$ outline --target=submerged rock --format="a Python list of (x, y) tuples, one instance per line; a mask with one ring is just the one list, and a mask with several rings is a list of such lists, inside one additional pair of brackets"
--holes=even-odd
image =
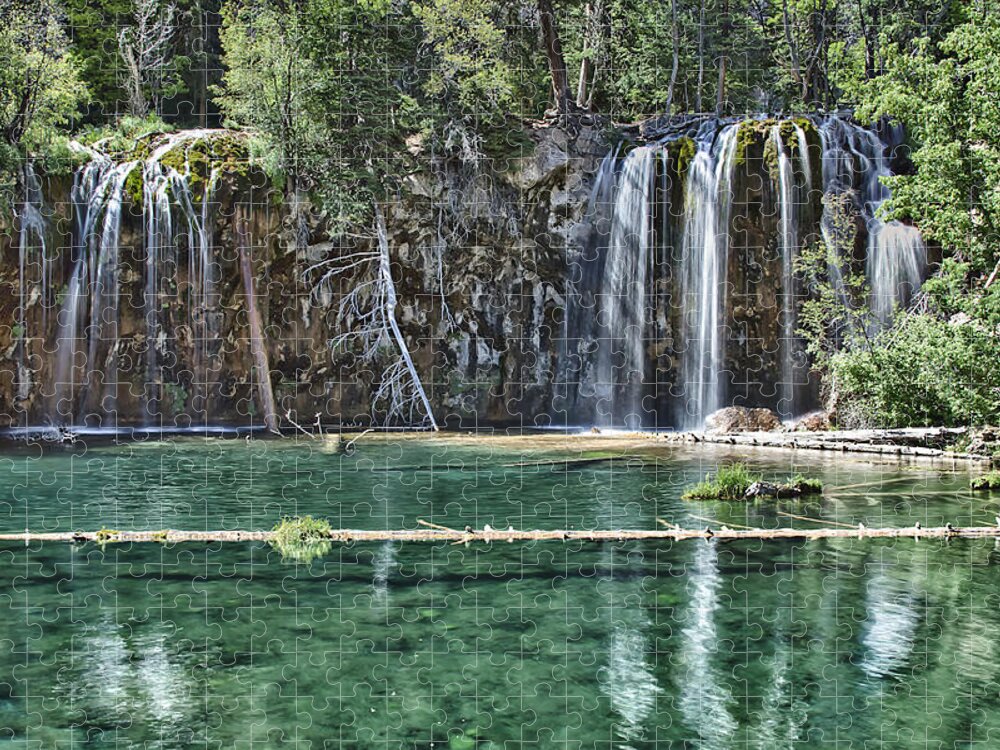
[(715, 412), (708, 417), (705, 422), (705, 431), (712, 433), (751, 432), (768, 432), (780, 429), (782, 425), (780, 418), (774, 411), (764, 408), (726, 407)]

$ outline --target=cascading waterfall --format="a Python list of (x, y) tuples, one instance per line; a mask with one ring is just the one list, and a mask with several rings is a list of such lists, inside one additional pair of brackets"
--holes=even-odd
[(24, 199), (18, 210), (19, 232), (19, 292), (17, 345), (18, 349), (17, 398), (22, 401), (28, 399), (31, 386), (31, 372), (26, 363), (26, 339), (28, 335), (27, 310), (35, 301), (28, 298), (27, 285), (28, 258), (33, 255), (37, 257), (37, 264), (40, 269), (40, 290), (39, 301), (42, 306), (42, 331), (47, 321), (48, 298), (51, 276), (51, 261), (46, 250), (46, 236), (47, 224), (44, 214), (44, 201), (39, 177), (35, 171), (33, 161), (25, 161), (22, 173), (24, 192)]
[[(210, 130), (190, 130), (164, 139), (143, 164), (145, 239), (146, 254), (144, 304), (147, 337), (146, 354), (146, 401), (145, 416), (148, 421), (160, 414), (163, 391), (163, 357), (168, 349), (164, 302), (178, 292), (174, 286), (178, 266), (176, 233), (180, 231), (175, 214), (184, 222), (189, 259), (190, 299), (187, 308), (190, 312), (189, 322), (194, 341), (194, 385), (197, 410), (204, 411), (208, 397), (208, 371), (217, 348), (218, 320), (210, 212), (212, 194), (218, 175), (218, 168), (212, 168), (198, 199), (192, 185), (190, 145), (198, 139), (210, 134)], [(163, 164), (163, 156), (178, 148), (184, 150), (183, 172)]]
[(836, 193), (851, 189), (860, 182), (858, 203), (867, 227), (866, 275), (870, 288), (870, 307), (877, 320), (883, 325), (889, 324), (895, 307), (905, 307), (921, 285), (927, 264), (926, 248), (917, 228), (895, 221), (883, 222), (878, 216), (878, 210), (891, 195), (882, 180), (891, 175), (885, 145), (874, 132), (840, 118), (830, 117), (822, 122), (819, 129), (823, 150), (824, 191)]
[[(573, 261), (577, 277), (568, 285), (571, 301), (567, 313), (567, 341), (580, 341), (569, 353), (579, 378), (579, 395), (593, 384), (597, 405), (594, 415), (586, 411), (578, 394), (573, 413), (579, 421), (635, 428), (642, 425), (645, 412), (661, 412), (660, 394), (644, 375), (651, 369), (652, 327), (672, 332), (676, 371), (668, 397), (674, 405), (674, 427), (700, 429), (706, 417), (738, 394), (750, 404), (773, 407), (786, 419), (814, 408), (815, 394), (802, 341), (797, 337), (799, 299), (804, 292), (796, 276), (796, 259), (817, 228), (830, 243), (839, 230), (819, 207), (812, 191), (849, 195), (865, 219), (866, 271), (871, 291), (871, 307), (878, 320), (887, 324), (896, 305), (905, 305), (925, 274), (926, 252), (917, 229), (896, 221), (883, 222), (876, 213), (891, 193), (881, 180), (890, 174), (887, 147), (874, 132), (835, 115), (814, 119), (822, 151), (822, 186), (813, 167), (806, 121), (786, 119), (756, 130), (774, 155), (773, 181), (776, 211), (774, 224), (759, 220), (760, 189), (740, 182), (748, 156), (741, 152), (740, 123), (706, 119), (696, 130), (694, 155), (686, 169), (679, 211), (670, 206), (671, 141), (634, 147), (620, 160), (611, 152), (599, 171), (592, 198), (598, 205), (589, 218), (603, 240), (595, 257)], [(772, 283), (778, 308), (772, 320), (761, 314), (770, 290), (756, 291), (759, 284)], [(772, 270), (763, 252), (776, 234), (781, 268)], [(590, 298), (598, 320), (588, 328), (579, 322)], [(731, 248), (731, 235), (745, 236), (750, 245)], [(765, 364), (757, 378), (749, 371), (753, 358)], [(747, 259), (748, 266), (732, 265), (733, 252)], [(734, 216), (734, 201), (751, 213)], [(757, 342), (777, 341), (777, 352)], [(655, 264), (659, 250), (665, 260), (661, 269)], [(670, 323), (670, 309), (677, 310), (678, 321)], [(741, 193), (736, 202), (732, 191), (738, 184)], [(739, 278), (727, 278), (735, 268)]]
[(163, 388), (163, 360), (170, 347), (166, 333), (171, 327), (169, 300), (178, 294), (178, 237), (185, 237), (189, 258), (189, 323), (193, 338), (195, 395), (199, 412), (207, 409), (209, 372), (219, 347), (218, 274), (212, 246), (211, 202), (219, 171), (213, 168), (201, 189), (197, 189), (187, 147), (182, 171), (163, 164), (163, 158), (175, 148), (188, 146), (210, 131), (186, 131), (175, 136), (165, 136), (145, 161), (117, 162), (97, 150), (74, 144), (90, 159), (76, 174), (72, 191), (75, 219), (72, 270), (58, 319), (52, 414), (57, 421), (68, 422), (114, 419), (118, 378), (120, 281), (120, 243), (126, 182), (133, 170), (140, 170), (143, 189), (143, 321), (145, 329), (145, 398), (144, 421), (148, 424), (160, 414)]
[(116, 401), (119, 285), (118, 262), (123, 197), (126, 178), (137, 163), (131, 162), (116, 164), (108, 157), (86, 148), (92, 160), (76, 174), (72, 191), (75, 219), (73, 269), (58, 321), (57, 350), (54, 372), (54, 399), (53, 418), (73, 424), (78, 418), (76, 408), (78, 403), (85, 416), (88, 409), (100, 410), (101, 415), (114, 415)]
[(627, 155), (617, 177), (614, 207), (603, 275), (598, 300), (598, 325), (602, 328), (595, 369), (596, 390), (599, 400), (597, 424), (621, 425), (635, 429), (642, 425), (642, 396), (645, 367), (646, 322), (647, 312), (646, 292), (651, 262), (651, 236), (650, 227), (652, 204), (650, 199), (657, 160), (657, 148), (637, 147)]
[(780, 221), (779, 226), (779, 246), (781, 257), (782, 276), (780, 330), (781, 367), (780, 390), (777, 411), (784, 420), (802, 412), (800, 392), (808, 383), (808, 367), (797, 333), (798, 288), (795, 271), (795, 261), (800, 252), (800, 213), (807, 208), (811, 199), (812, 179), (807, 136), (800, 125), (793, 123), (799, 161), (799, 176), (797, 180), (792, 160), (782, 136), (782, 125), (776, 124), (770, 130), (770, 143), (776, 154)]
[(688, 169), (685, 187), (680, 274), (683, 287), (681, 303), (683, 319), (682, 338), (681, 379), (684, 389), (684, 403), (677, 423), (687, 429), (699, 427), (707, 416), (722, 406), (723, 397), (721, 376), (723, 371), (722, 318), (725, 303), (731, 197), (731, 177), (735, 159), (738, 124), (726, 125), (716, 139), (713, 127), (700, 135), (697, 151)]

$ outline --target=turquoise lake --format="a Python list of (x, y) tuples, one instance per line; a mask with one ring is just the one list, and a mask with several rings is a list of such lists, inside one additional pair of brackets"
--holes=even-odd
[[(0, 745), (13, 747), (238, 748), (556, 748), (988, 747), (1000, 742), (1000, 554), (993, 540), (827, 539), (818, 541), (555, 543), (481, 545), (383, 544), (335, 546), (309, 563), (286, 558), (266, 544), (92, 545), (5, 543), (0, 550)], [(0, 454), (0, 529), (269, 529), (283, 516), (313, 514), (340, 528), (410, 528), (420, 519), (448, 526), (539, 528), (656, 528), (658, 518), (685, 526), (817, 526), (782, 513), (854, 525), (992, 524), (1000, 511), (1000, 494), (971, 494), (967, 466), (903, 463), (771, 450), (671, 449), (653, 442), (561, 437), (365, 437), (346, 455), (333, 440), (179, 439), (46, 449), (13, 445)], [(827, 489), (821, 499), (735, 503), (692, 503), (679, 499), (686, 485), (735, 457), (776, 479), (800, 471), (823, 479)]]

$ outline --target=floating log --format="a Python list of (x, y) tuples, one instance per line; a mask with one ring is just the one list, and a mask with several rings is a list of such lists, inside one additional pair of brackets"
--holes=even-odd
[[(341, 543), (366, 542), (452, 542), (465, 543), (482, 542), (577, 541), (610, 542), (632, 540), (677, 540), (714, 538), (721, 540), (759, 540), (843, 538), (852, 539), (877, 538), (1000, 538), (1000, 526), (956, 527), (949, 524), (941, 527), (825, 527), (809, 529), (789, 528), (718, 528), (692, 529), (676, 527), (658, 529), (576, 530), (458, 530), (425, 523), (425, 528), (384, 530), (340, 529), (330, 531), (328, 541)], [(166, 529), (153, 531), (112, 531), (34, 532), (0, 533), (0, 542), (94, 542), (100, 544), (133, 543), (151, 543), (171, 544), (191, 542), (272, 542), (276, 536), (274, 531), (213, 530), (203, 531)], [(312, 542), (326, 542), (328, 538), (320, 538)]]

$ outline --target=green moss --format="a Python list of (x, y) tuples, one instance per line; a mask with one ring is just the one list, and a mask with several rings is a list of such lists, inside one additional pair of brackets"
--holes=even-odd
[(138, 206), (142, 206), (144, 198), (144, 183), (142, 169), (137, 166), (131, 170), (126, 178), (124, 187), (126, 195), (133, 204)]
[(671, 150), (673, 153), (676, 173), (679, 178), (685, 177), (690, 165), (697, 153), (697, 145), (693, 138), (684, 137), (674, 141), (671, 145)]
[(970, 489), (977, 491), (985, 491), (1000, 490), (1000, 471), (992, 471), (976, 477), (970, 481)]
[(764, 130), (763, 126), (770, 121), (745, 120), (738, 125), (736, 140), (736, 150), (734, 161), (736, 166), (740, 166), (746, 163), (747, 159), (747, 151), (756, 144), (760, 135)]
[(772, 181), (776, 183), (780, 178), (780, 155), (777, 145), (773, 139), (769, 138), (764, 142), (763, 157), (764, 164)]
[(682, 496), (683, 500), (734, 500), (743, 499), (747, 490), (751, 484), (761, 480), (761, 475), (750, 471), (744, 463), (735, 463), (727, 465), (720, 466), (714, 476), (707, 474), (705, 480), (688, 488)]

